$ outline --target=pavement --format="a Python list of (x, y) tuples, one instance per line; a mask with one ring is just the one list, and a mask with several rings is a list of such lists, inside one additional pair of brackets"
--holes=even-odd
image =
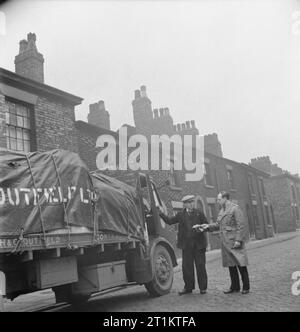
[[(158, 298), (150, 298), (142, 285), (129, 287), (117, 292), (94, 296), (84, 307), (77, 309), (77, 311), (100, 311), (109, 312), (122, 311), (126, 312), (145, 311), (155, 312), (166, 311), (188, 312), (193, 311), (300, 311), (300, 296), (293, 295), (291, 289), (293, 282), (291, 275), (295, 271), (300, 271), (300, 231), (288, 233), (283, 233), (271, 238), (249, 242), (247, 246), (250, 263), (249, 270), (251, 286), (251, 293), (247, 295), (237, 294), (226, 295), (221, 291), (229, 285), (229, 278), (227, 269), (222, 268), (220, 250), (207, 251), (207, 271), (209, 280), (208, 293), (202, 296), (196, 291), (190, 295), (178, 296), (177, 291), (183, 288), (183, 284), (181, 272), (181, 259), (178, 259), (178, 265), (175, 269), (173, 287), (170, 293)], [(5, 311), (31, 311), (55, 303), (54, 293), (50, 290), (45, 290), (17, 297), (13, 302), (7, 300), (4, 304)], [(75, 311), (75, 309), (66, 308), (58, 311)]]

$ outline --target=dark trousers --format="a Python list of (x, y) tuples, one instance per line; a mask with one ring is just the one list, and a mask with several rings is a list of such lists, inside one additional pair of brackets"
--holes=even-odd
[(195, 244), (190, 244), (182, 250), (182, 264), (183, 278), (185, 285), (185, 289), (189, 290), (193, 290), (195, 287), (195, 278), (194, 265), (196, 266), (197, 278), (200, 291), (201, 290), (207, 290), (207, 278), (206, 265), (205, 267), (206, 261), (206, 249), (198, 249)]
[(248, 271), (246, 266), (232, 266), (234, 267), (229, 267), (229, 271), (231, 280), (231, 289), (239, 291), (240, 289), (240, 285), (239, 274), (240, 273), (243, 285), (243, 290), (248, 290), (250, 289), (250, 285)]

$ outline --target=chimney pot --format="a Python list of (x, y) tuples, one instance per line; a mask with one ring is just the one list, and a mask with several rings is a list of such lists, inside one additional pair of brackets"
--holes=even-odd
[(34, 33), (28, 33), (27, 35), (27, 39), (28, 41), (32, 41), (36, 42), (36, 34)]
[(184, 131), (186, 128), (185, 123), (182, 123), (182, 130)]
[(105, 104), (103, 100), (101, 100), (98, 102), (99, 108), (99, 110), (105, 110)]
[(141, 96), (140, 90), (135, 90), (135, 99), (139, 99)]
[(158, 118), (158, 109), (156, 109), (158, 108), (154, 109), (153, 113), (154, 111), (154, 118)]
[(24, 39), (20, 41), (19, 44), (19, 54), (24, 53), (22, 52), (26, 51), (28, 44), (27, 40)]
[(181, 131), (181, 124), (177, 124), (177, 131)]
[(190, 129), (190, 121), (186, 121), (186, 125), (187, 129)]
[(195, 120), (191, 120), (191, 124), (192, 128), (195, 128)]
[(164, 109), (163, 108), (159, 108), (160, 116), (161, 118), (164, 114)]
[(141, 97), (147, 97), (146, 90), (146, 86), (144, 85), (142, 85), (140, 89), (141, 93)]

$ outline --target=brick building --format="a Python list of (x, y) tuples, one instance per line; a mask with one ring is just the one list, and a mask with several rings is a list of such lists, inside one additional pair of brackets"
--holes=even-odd
[(77, 152), (77, 135), (75, 125), (75, 114), (74, 107), (82, 102), (82, 98), (78, 97), (66, 92), (44, 84), (44, 57), (37, 51), (35, 34), (29, 33), (26, 40), (20, 42), (19, 54), (15, 58), (15, 73), (4, 69), (0, 67), (0, 147), (20, 151), (42, 151), (59, 148)]
[[(15, 59), (16, 73), (0, 68), (0, 147), (22, 151), (43, 151), (56, 148), (67, 149), (78, 153), (92, 171), (96, 168), (96, 158), (101, 149), (95, 145), (99, 136), (108, 134), (117, 138), (118, 132), (110, 130), (110, 116), (102, 100), (89, 106), (88, 122), (80, 121), (75, 121), (75, 106), (82, 102), (81, 98), (44, 84), (43, 57), (37, 50), (35, 34), (28, 34), (27, 39), (20, 42), (20, 50)], [(217, 133), (204, 136), (204, 159), (205, 177), (198, 181), (185, 181), (186, 170), (174, 170), (174, 160), (170, 159), (170, 170), (158, 171), (149, 171), (159, 190), (162, 198), (165, 202), (170, 213), (174, 213), (182, 207), (181, 198), (187, 194), (195, 194), (197, 206), (204, 210), (209, 220), (215, 219), (218, 212), (216, 201), (217, 193), (222, 190), (230, 191), (232, 197), (241, 207), (248, 222), (251, 237), (259, 239), (273, 235), (275, 229), (272, 215), (276, 217), (275, 206), (273, 214), (270, 212), (271, 206), (268, 201), (264, 187), (264, 183), (269, 176), (266, 170), (262, 170), (224, 158)], [(179, 124), (175, 124), (168, 108), (152, 108), (152, 103), (146, 92), (146, 87), (142, 86), (140, 90), (136, 90), (132, 101), (134, 126), (125, 124), (129, 137), (135, 134), (143, 134), (148, 137), (152, 134), (182, 135), (189, 134), (195, 137), (200, 134), (193, 119)], [(120, 177), (127, 182), (132, 183), (132, 172), (108, 171), (109, 175)], [(219, 244), (217, 234), (212, 234), (209, 238), (211, 248), (217, 248)], [(175, 242), (175, 232), (172, 241)], [(165, 185), (168, 179), (169, 185)]]
[(275, 221), (275, 228), (277, 232), (293, 231), (300, 228), (300, 214), (299, 210), (300, 204), (300, 178), (298, 175), (294, 175), (282, 169), (276, 164), (272, 163), (269, 156), (264, 156), (252, 159), (251, 160), (250, 165), (269, 174), (269, 176), (265, 183), (266, 190), (267, 194), (270, 198), (273, 217)]
[[(264, 186), (264, 181), (269, 177), (267, 173), (252, 167), (223, 157), (222, 148), (216, 133), (204, 136), (204, 155), (205, 177), (198, 181), (185, 181), (186, 170), (174, 170), (171, 159), (170, 171), (159, 171), (149, 170), (149, 173), (159, 188), (160, 194), (171, 214), (182, 208), (181, 200), (184, 195), (195, 194), (197, 206), (204, 210), (209, 220), (215, 220), (218, 212), (218, 207), (216, 203), (216, 195), (222, 190), (229, 191), (234, 201), (240, 205), (248, 222), (250, 237), (260, 239), (273, 236), (275, 231), (274, 222), (271, 211), (271, 206), (268, 200)], [(132, 104), (135, 126), (126, 125), (129, 136), (139, 133), (148, 137), (152, 134), (166, 134), (170, 136), (176, 134), (185, 135), (183, 134), (200, 135), (194, 120), (175, 125), (168, 108), (152, 109), (152, 103), (146, 93), (146, 87), (142, 85), (141, 90), (136, 90)], [(117, 132), (110, 131), (102, 125), (97, 126), (77, 120), (76, 124), (79, 134), (79, 153), (91, 169), (96, 169), (96, 157), (101, 148), (95, 148), (95, 142), (100, 135), (109, 134), (117, 138)], [(112, 176), (117, 177), (128, 183), (132, 183), (132, 172), (118, 171), (106, 172)], [(210, 248), (219, 248), (219, 242), (217, 234), (211, 234), (210, 239)], [(168, 179), (170, 185), (164, 185)], [(102, 113), (98, 109), (100, 118)]]

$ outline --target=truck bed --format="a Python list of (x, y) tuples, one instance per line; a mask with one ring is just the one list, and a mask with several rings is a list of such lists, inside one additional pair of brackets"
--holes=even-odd
[(69, 233), (64, 230), (62, 231), (57, 231), (49, 233), (44, 236), (43, 234), (34, 234), (24, 237), (21, 242), (18, 237), (8, 236), (4, 237), (0, 236), (0, 253), (9, 253), (14, 252), (17, 246), (17, 252), (62, 248), (66, 248), (75, 249), (112, 244), (120, 245), (124, 243), (135, 245), (135, 242), (140, 240), (133, 237), (128, 237), (111, 232), (107, 232), (99, 231), (95, 237), (93, 232), (87, 230), (84, 232), (73, 232)]

